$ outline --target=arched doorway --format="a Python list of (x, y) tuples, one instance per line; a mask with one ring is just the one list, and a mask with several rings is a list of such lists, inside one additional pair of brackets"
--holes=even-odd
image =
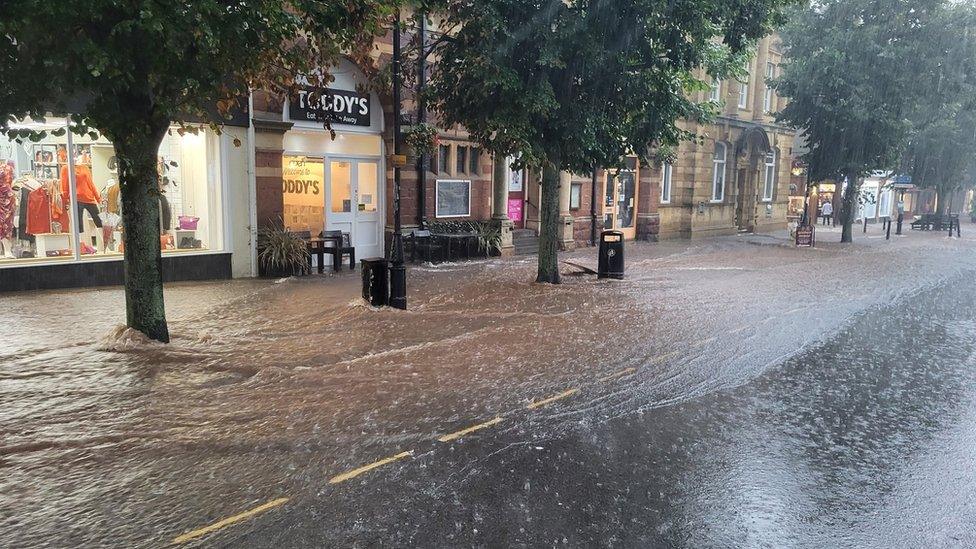
[(754, 232), (756, 227), (758, 215), (758, 208), (760, 201), (759, 188), (766, 156), (772, 149), (768, 134), (759, 126), (752, 126), (745, 130), (736, 142), (735, 150), (736, 182), (736, 227), (741, 232)]

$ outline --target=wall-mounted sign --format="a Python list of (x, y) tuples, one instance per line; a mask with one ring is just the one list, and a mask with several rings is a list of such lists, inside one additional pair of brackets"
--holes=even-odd
[(508, 216), (510, 220), (517, 224), (521, 223), (523, 219), (523, 200), (519, 198), (508, 200)]
[(296, 91), (289, 102), (289, 118), (296, 121), (327, 122), (332, 123), (367, 127), (371, 125), (371, 111), (370, 96), (353, 91), (330, 89), (325, 89), (303, 86)]

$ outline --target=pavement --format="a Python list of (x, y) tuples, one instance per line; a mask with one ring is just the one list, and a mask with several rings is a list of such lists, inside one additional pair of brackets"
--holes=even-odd
[[(919, 232), (896, 240), (858, 238), (854, 246), (837, 245), (820, 233), (817, 249), (751, 245), (765, 236), (629, 245), (626, 281), (598, 281), (566, 266), (566, 283), (555, 288), (532, 284), (532, 258), (413, 267), (409, 273), (411, 311), (374, 310), (360, 303), (356, 273), (301, 279), (173, 285), (166, 290), (174, 345), (156, 345), (120, 327), (122, 292), (114, 289), (0, 295), (0, 331), (9, 335), (0, 356), (0, 545), (12, 547), (159, 547), (386, 547), (603, 546), (626, 547), (962, 547), (974, 545), (973, 397), (976, 252), (964, 228), (963, 240)], [(595, 266), (592, 249), (563, 255), (570, 262)]]

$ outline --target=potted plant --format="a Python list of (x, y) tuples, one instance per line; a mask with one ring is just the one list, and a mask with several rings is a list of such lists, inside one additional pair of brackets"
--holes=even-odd
[(260, 229), (258, 237), (258, 259), (262, 276), (278, 278), (308, 274), (309, 266), (309, 253), (306, 241), (294, 233), (287, 230), (279, 223), (271, 226)]
[(438, 135), (438, 131), (436, 127), (427, 123), (422, 123), (411, 126), (404, 131), (404, 142), (408, 149), (408, 155), (418, 158), (431, 157), (436, 153), (439, 142)]

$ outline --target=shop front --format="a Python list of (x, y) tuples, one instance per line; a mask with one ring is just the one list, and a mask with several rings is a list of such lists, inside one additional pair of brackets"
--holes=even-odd
[[(351, 63), (343, 62), (335, 74), (336, 78), (329, 89), (319, 90), (311, 88), (301, 91), (286, 102), (282, 118), (292, 125), (282, 138), (282, 220), (288, 231), (307, 232), (314, 237), (325, 231), (339, 231), (348, 234), (359, 258), (383, 256), (386, 203), (386, 185), (383, 135), (383, 113), (376, 93), (360, 93), (361, 74)], [(335, 136), (323, 127), (328, 121)]]
[[(14, 127), (45, 131), (45, 137), (35, 142), (0, 138), (0, 291), (121, 284), (125, 233), (119, 187), (119, 168), (112, 143), (100, 135), (75, 135), (68, 132), (66, 119), (49, 118), (42, 122), (28, 122)], [(233, 274), (230, 213), (227, 201), (232, 174), (243, 176), (244, 165), (230, 167), (230, 155), (243, 162), (244, 154), (233, 154), (233, 140), (243, 138), (245, 133), (234, 128), (220, 135), (203, 128), (190, 132), (173, 128), (164, 138), (158, 152), (160, 233), (165, 281), (230, 278)]]

